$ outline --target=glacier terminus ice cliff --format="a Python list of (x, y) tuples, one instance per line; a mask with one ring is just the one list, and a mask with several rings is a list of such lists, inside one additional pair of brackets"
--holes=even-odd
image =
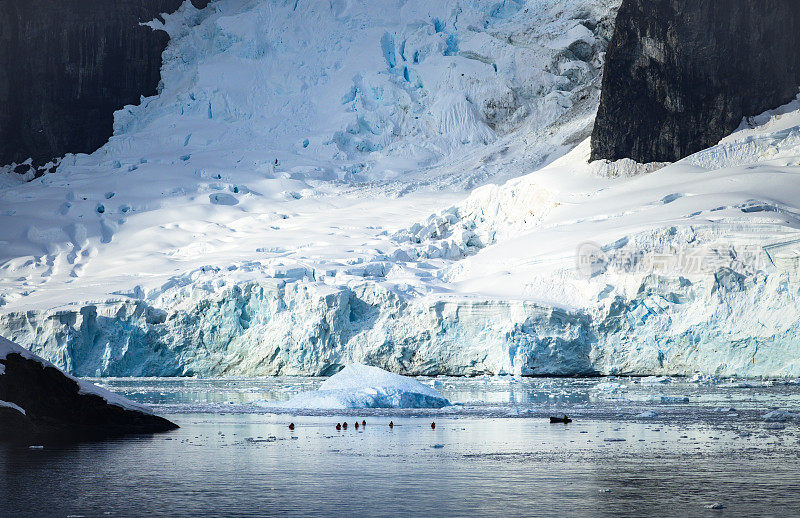
[[(706, 79), (715, 103), (667, 75), (684, 56), (702, 63), (697, 41), (651, 25), (653, 13), (667, 13), (680, 34), (696, 34), (696, 20), (716, 19), (715, 2), (696, 2), (699, 15), (681, 18), (686, 2), (618, 0), (329, 1), (215, 0), (205, 5), (188, 1), (135, 23), (165, 38), (157, 90), (113, 111), (113, 135), (97, 149), (67, 149), (44, 175), (32, 171), (38, 157), (15, 156), (0, 171), (0, 334), (75, 376), (188, 376), (333, 375), (349, 364), (362, 363), (406, 375), (688, 375), (800, 377), (800, 84), (780, 84), (772, 93), (753, 86), (745, 76), (781, 50), (798, 17), (780, 17), (784, 26), (763, 36), (759, 53), (743, 44), (737, 71)], [(624, 141), (626, 114), (662, 113), (663, 140), (656, 144)], [(638, 106), (648, 95), (626, 97), (625, 70), (644, 87), (667, 92), (665, 106)], [(737, 0), (733, 8), (757, 17), (749, 2)], [(719, 27), (719, 31), (763, 26), (752, 22)], [(733, 36), (714, 34), (725, 53)], [(687, 133), (685, 120), (709, 130)], [(603, 70), (624, 75), (603, 80)]]

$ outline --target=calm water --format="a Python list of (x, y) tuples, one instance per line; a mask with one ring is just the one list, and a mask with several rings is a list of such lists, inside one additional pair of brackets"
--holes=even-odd
[[(182, 428), (169, 434), (66, 446), (45, 445), (42, 449), (0, 446), (0, 516), (394, 516), (403, 514), (438, 516), (800, 516), (800, 427), (794, 419), (775, 421), (762, 417), (772, 409), (800, 410), (800, 390), (794, 384), (753, 382), (691, 383), (673, 380), (522, 380), (491, 378), (465, 380), (448, 378), (429, 381), (459, 405), (444, 411), (369, 411), (338, 413), (279, 413), (270, 405), (316, 386), (320, 380), (298, 379), (218, 380), (104, 380), (106, 385), (168, 413)], [(551, 425), (543, 417), (558, 410), (576, 417), (571, 425)], [(354, 413), (368, 421), (366, 428), (353, 430)], [(336, 432), (334, 423), (349, 420), (349, 430)], [(725, 506), (720, 511), (705, 508), (715, 502)], [(293, 433), (288, 430), (290, 420), (297, 425)]]

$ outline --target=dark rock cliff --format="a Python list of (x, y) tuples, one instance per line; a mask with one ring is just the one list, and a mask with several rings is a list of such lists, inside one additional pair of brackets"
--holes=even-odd
[[(184, 0), (11, 0), (2, 3), (0, 11), (0, 165), (23, 162), (30, 157), (37, 166), (68, 153), (91, 152), (103, 145), (112, 134), (113, 112), (127, 104), (138, 103), (141, 96), (155, 95), (160, 78), (161, 55), (168, 41), (167, 33), (139, 25), (166, 12), (174, 12)], [(196, 7), (204, 7), (209, 0), (192, 0)]]
[(592, 137), (592, 159), (612, 159), (631, 158), (639, 162), (675, 161), (716, 143), (738, 127), (743, 117), (755, 115), (789, 102), (797, 95), (800, 76), (800, 1), (789, 0), (624, 0), (618, 15), (615, 32), (607, 53), (600, 105)]
[[(129, 434), (154, 433), (169, 431), (178, 428), (175, 424), (163, 418), (133, 407), (129, 401), (122, 402), (115, 400), (109, 402), (98, 388), (87, 384), (82, 387), (76, 381), (53, 366), (18, 346), (0, 337), (0, 440), (27, 441), (44, 439), (61, 440), (75, 440), (92, 439)], [(129, 405), (125, 409), (121, 404)]]

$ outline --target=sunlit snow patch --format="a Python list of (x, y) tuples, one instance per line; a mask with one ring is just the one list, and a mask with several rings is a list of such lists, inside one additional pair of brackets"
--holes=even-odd
[(356, 363), (348, 365), (340, 372), (323, 382), (319, 390), (301, 393), (283, 405), (288, 408), (319, 409), (391, 408), (443, 408), (451, 403), (437, 391), (411, 378), (391, 373), (379, 368)]

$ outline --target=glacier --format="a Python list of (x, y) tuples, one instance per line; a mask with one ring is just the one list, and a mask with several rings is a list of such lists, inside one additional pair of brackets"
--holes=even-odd
[(753, 275), (740, 277), (731, 269), (728, 277), (718, 274), (693, 283), (658, 275), (644, 276), (633, 297), (607, 293), (592, 309), (566, 309), (529, 301), (409, 300), (372, 282), (334, 289), (298, 281), (281, 285), (262, 282), (239, 284), (212, 294), (192, 290), (167, 311), (140, 301), (121, 301), (51, 312), (7, 313), (0, 320), (3, 332), (24, 343), (36, 344), (31, 350), (54, 361), (78, 376), (256, 375), (330, 375), (349, 362), (360, 361), (410, 375), (518, 374), (523, 375), (604, 374), (692, 374), (699, 371), (721, 376), (798, 376), (797, 292), (787, 289), (780, 276)]
[(800, 101), (752, 119), (718, 145), (672, 164), (590, 162), (588, 137), (599, 96), (599, 72), (616, 7), (616, 1), (445, 1), (295, 2), (218, 0), (202, 11), (186, 4), (151, 27), (170, 33), (159, 94), (115, 113), (115, 135), (93, 155), (66, 156), (56, 172), (25, 184), (0, 173), (0, 334), (76, 376), (206, 376), (333, 375), (348, 364), (361, 363), (408, 375), (627, 375), (800, 376), (797, 176), (800, 172)]

